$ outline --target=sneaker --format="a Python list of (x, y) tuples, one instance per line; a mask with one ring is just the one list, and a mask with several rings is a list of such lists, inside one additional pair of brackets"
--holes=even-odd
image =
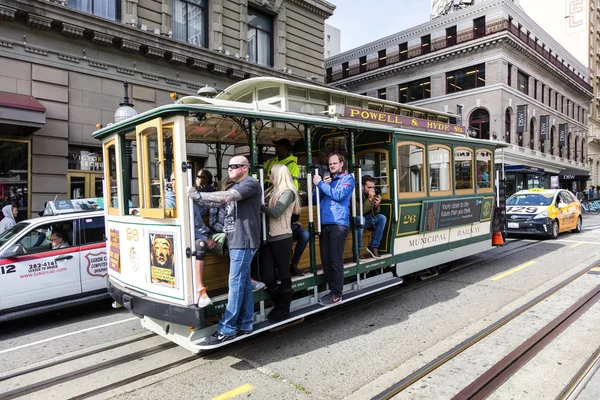
[(199, 295), (198, 303), (197, 304), (199, 308), (203, 308), (211, 304), (212, 304), (212, 300), (210, 298), (207, 294), (206, 289), (206, 287), (203, 288), (198, 291)]
[(251, 278), (252, 286), (252, 290), (255, 291), (262, 289), (265, 287), (265, 284), (262, 282), (257, 281)]
[(368, 258), (370, 258), (365, 255), (365, 254), (359, 251), (359, 258), (360, 260), (364, 260)]
[(298, 269), (297, 265), (291, 265), (290, 268), (290, 274), (292, 277), (295, 276), (301, 276), (305, 274), (300, 270)]
[(371, 256), (375, 258), (379, 258), (380, 257), (378, 251), (378, 249), (371, 246), (368, 246), (366, 250)]
[(210, 345), (214, 345), (225, 342), (226, 341), (234, 339), (236, 335), (227, 336), (222, 334), (218, 331), (217, 331), (205, 339), (206, 344)]
[(333, 294), (329, 293), (328, 294), (324, 296), (319, 299), (318, 303), (323, 306), (330, 306), (341, 302), (342, 300), (342, 296), (334, 296)]
[(240, 329), (236, 331), (236, 336), (239, 336), (248, 335), (252, 333), (253, 333), (253, 329), (247, 330)]

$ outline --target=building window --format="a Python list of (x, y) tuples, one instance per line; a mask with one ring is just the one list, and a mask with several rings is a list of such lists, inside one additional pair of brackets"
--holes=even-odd
[(378, 89), (378, 98), (381, 99), (385, 100), (386, 98), (386, 88), (381, 88), (383, 89)]
[(505, 139), (506, 143), (511, 143), (511, 114), (509, 109), (507, 108), (506, 112), (505, 113)]
[(365, 56), (359, 58), (359, 72), (362, 73), (366, 72), (367, 70), (367, 57)]
[(559, 93), (555, 92), (555, 99), (554, 106), (555, 110), (558, 110), (558, 94)]
[(332, 68), (331, 67), (326, 69), (326, 83), (331, 83), (333, 80), (332, 72)]
[(408, 43), (406, 42), (399, 44), (399, 61), (403, 61), (407, 60), (408, 56)]
[(177, 40), (183, 41), (195, 46), (202, 47), (206, 47), (207, 29), (207, 15), (206, 0), (173, 0), (173, 14), (172, 18), (173, 32), (173, 38)]
[(428, 54), (431, 50), (431, 35), (426, 35), (421, 37), (421, 54)]
[(485, 27), (486, 23), (485, 16), (481, 17), (473, 20), (473, 32), (474, 38), (479, 38), (485, 36)]
[(331, 35), (328, 34), (327, 37), (327, 42), (330, 43), (331, 41)]
[(74, 9), (114, 21), (119, 21), (121, 17), (121, 0), (70, 0), (68, 3), (69, 8)]
[(265, 14), (250, 8), (248, 10), (248, 30), (247, 34), (248, 44), (248, 51), (249, 61), (258, 63), (258, 64), (266, 66), (273, 66), (273, 48), (273, 25), (272, 18)]
[(430, 78), (426, 78), (414, 81), (399, 85), (399, 97), (400, 103), (406, 103), (431, 97), (431, 85)]
[(529, 80), (529, 76), (520, 71), (518, 71), (517, 78), (517, 89), (521, 92), (527, 95), (529, 94), (528, 91), (529, 89), (528, 84)]
[(346, 62), (342, 64), (342, 78), (348, 78), (349, 76), (349, 64), (350, 63)]
[(446, 47), (456, 45), (457, 41), (457, 29), (456, 25), (446, 29)]
[(541, 97), (541, 101), (544, 105), (545, 101), (545, 86), (543, 83), (542, 86)]
[(451, 72), (446, 73), (446, 80), (447, 84), (446, 93), (453, 93), (485, 86), (485, 64), (481, 64), (474, 66)]
[(378, 51), (378, 67), (384, 67), (386, 64), (386, 51), (385, 49), (383, 50)]
[(534, 79), (534, 99), (537, 100), (538, 83), (538, 81)]
[(508, 86), (512, 86), (512, 65), (510, 64), (508, 64), (508, 77), (507, 82)]

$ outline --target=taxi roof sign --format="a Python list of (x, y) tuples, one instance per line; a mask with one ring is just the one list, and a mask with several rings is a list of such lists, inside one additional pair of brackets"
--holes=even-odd
[(104, 209), (103, 198), (87, 198), (83, 199), (47, 201), (43, 216), (61, 215), (78, 212), (95, 211)]

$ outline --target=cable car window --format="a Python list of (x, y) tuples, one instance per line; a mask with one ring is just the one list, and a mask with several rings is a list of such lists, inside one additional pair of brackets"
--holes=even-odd
[(477, 188), (482, 189), (491, 188), (491, 182), (493, 182), (493, 157), (491, 151), (479, 149), (477, 152)]
[(108, 195), (110, 200), (108, 209), (108, 213), (112, 215), (119, 215), (118, 190), (118, 178), (117, 173), (118, 169), (117, 162), (116, 140), (112, 140), (105, 144), (105, 161), (106, 159), (105, 179), (108, 184)]
[(456, 191), (463, 190), (471, 190), (474, 188), (473, 175), (473, 152), (471, 149), (463, 148), (454, 148), (454, 165), (455, 187)]
[(382, 197), (388, 199), (390, 195), (388, 175), (388, 167), (387, 163), (388, 155), (386, 150), (368, 150), (357, 154), (357, 162), (362, 168), (362, 176), (368, 175), (374, 177), (376, 180), (375, 188), (378, 193), (381, 193)]
[(418, 195), (424, 195), (425, 180), (424, 159), (425, 150), (424, 145), (416, 143), (399, 143), (397, 149), (398, 161), (398, 185), (400, 193), (400, 197), (415, 197)]
[(439, 145), (431, 145), (429, 149), (428, 159), (429, 163), (429, 172), (430, 192), (446, 192), (451, 190), (450, 159), (450, 150), (448, 147)]

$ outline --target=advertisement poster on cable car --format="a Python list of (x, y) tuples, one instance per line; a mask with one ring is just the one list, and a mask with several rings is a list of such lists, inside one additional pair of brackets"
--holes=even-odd
[(151, 282), (172, 288), (176, 287), (174, 268), (175, 263), (174, 244), (174, 235), (170, 234), (156, 233), (150, 233), (149, 237), (150, 243), (150, 255), (151, 277)]
[(434, 201), (426, 201), (423, 205), (422, 232), (426, 232), (461, 225), (469, 224), (480, 220), (482, 202), (482, 198), (467, 198), (465, 199)]

